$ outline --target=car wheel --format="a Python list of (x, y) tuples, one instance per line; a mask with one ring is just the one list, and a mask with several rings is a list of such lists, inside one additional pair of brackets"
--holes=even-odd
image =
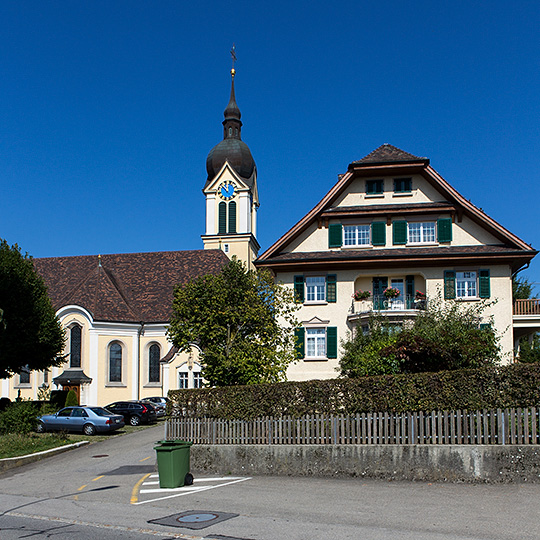
[(194, 480), (194, 478), (192, 474), (188, 472), (185, 476), (184, 483), (185, 486), (189, 486), (193, 484)]
[(134, 426), (138, 426), (139, 425), (141, 421), (139, 417), (134, 415), (135, 416), (131, 416), (129, 421), (130, 425)]
[(36, 432), (39, 433), (45, 433), (46, 431), (45, 425), (41, 422), (38, 422), (38, 424), (36, 428)]
[(96, 427), (91, 424), (85, 424), (83, 427), (83, 433), (88, 436), (92, 436), (95, 435), (96, 431)]

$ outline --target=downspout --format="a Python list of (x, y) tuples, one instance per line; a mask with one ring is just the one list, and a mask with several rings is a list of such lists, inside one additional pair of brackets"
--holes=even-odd
[(140, 371), (141, 365), (141, 337), (144, 333), (144, 326), (145, 322), (141, 321), (140, 326), (138, 330), (137, 357), (137, 382), (136, 380), (137, 388), (137, 395), (136, 399), (139, 400), (140, 398), (140, 385), (141, 375)]

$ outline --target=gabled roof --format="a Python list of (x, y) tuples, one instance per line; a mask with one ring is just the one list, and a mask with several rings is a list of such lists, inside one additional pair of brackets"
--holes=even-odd
[[(294, 254), (282, 253), (283, 249), (314, 222), (346, 213), (360, 215), (365, 210), (366, 217), (374, 213), (390, 211), (390, 208), (358, 205), (354, 211), (350, 206), (337, 208), (333, 206), (338, 197), (343, 194), (353, 180), (358, 177), (364, 176), (368, 177), (399, 174), (421, 174), (442, 196), (447, 202), (449, 212), (453, 208), (459, 219), (464, 215), (481, 225), (498, 239), (502, 245), (514, 250), (526, 252), (529, 260), (537, 253), (529, 245), (495, 221), (460, 194), (430, 166), (429, 159), (415, 156), (389, 144), (384, 144), (361, 159), (353, 162), (349, 165), (347, 173), (338, 176), (338, 181), (313, 209), (309, 212), (255, 261), (256, 266), (271, 266), (280, 259), (286, 259)], [(433, 210), (436, 203), (431, 202), (418, 204), (419, 213), (425, 204), (426, 210)], [(312, 255), (303, 253), (304, 258)], [(342, 257), (347, 257), (348, 250)], [(402, 208), (402, 213), (407, 210)]]
[(230, 259), (220, 250), (194, 250), (182, 251), (61, 257), (34, 259), (34, 264), (39, 274), (43, 277), (48, 288), (49, 296), (56, 310), (67, 305), (78, 305), (90, 312), (94, 320), (113, 322), (168, 322), (171, 318), (173, 295), (175, 286), (204, 275), (218, 273)]
[(429, 159), (422, 157), (415, 156), (387, 143), (382, 145), (364, 157), (359, 160), (351, 162), (353, 164), (368, 163), (372, 164), (379, 163), (391, 163), (414, 162), (423, 162), (429, 165)]

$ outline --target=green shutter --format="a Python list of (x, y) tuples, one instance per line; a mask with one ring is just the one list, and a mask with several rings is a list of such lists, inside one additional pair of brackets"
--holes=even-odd
[(337, 282), (336, 275), (328, 275), (326, 278), (326, 301), (329, 303), (335, 303), (337, 300)]
[(342, 247), (342, 224), (329, 224), (328, 228), (329, 248)]
[(236, 211), (237, 209), (236, 202), (232, 201), (228, 203), (229, 205), (228, 209), (229, 211), (228, 228), (228, 232), (229, 234), (234, 233), (236, 233)]
[(296, 328), (294, 332), (295, 332), (295, 341), (296, 359), (303, 359), (305, 356), (305, 328)]
[(373, 222), (371, 225), (371, 242), (373, 246), (386, 246), (386, 222)]
[(405, 277), (406, 287), (405, 293), (406, 295), (406, 309), (412, 309), (414, 306), (415, 292), (414, 275), (409, 275)]
[(479, 270), (479, 298), (490, 298), (490, 270)]
[(221, 234), (226, 234), (226, 204), (225, 202), (221, 202), (219, 203), (218, 212), (218, 233)]
[(481, 323), (479, 326), (480, 330), (490, 330), (491, 328), (491, 324), (489, 323)]
[(454, 299), (456, 296), (456, 284), (455, 271), (444, 271), (444, 299)]
[(326, 333), (327, 343), (327, 358), (332, 359), (337, 358), (337, 327), (327, 327)]
[(392, 225), (393, 225), (393, 245), (403, 245), (407, 244), (407, 221), (394, 221)]
[(295, 298), (296, 302), (301, 303), (305, 302), (304, 301), (304, 277), (301, 275), (296, 275), (298, 276), (294, 276), (294, 284)]
[(382, 310), (386, 309), (385, 304), (385, 298), (383, 295), (383, 291), (387, 288), (388, 284), (388, 277), (375, 277), (372, 279), (373, 293), (373, 310)]
[(452, 242), (452, 221), (449, 217), (444, 219), (439, 219), (437, 222), (437, 228), (438, 242), (441, 243)]

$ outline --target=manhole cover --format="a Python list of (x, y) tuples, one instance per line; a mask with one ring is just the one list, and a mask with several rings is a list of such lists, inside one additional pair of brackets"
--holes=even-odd
[(148, 522), (165, 526), (182, 527), (192, 529), (202, 529), (218, 523), (238, 516), (238, 514), (220, 512), (204, 511), (189, 511), (153, 520), (149, 520)]

